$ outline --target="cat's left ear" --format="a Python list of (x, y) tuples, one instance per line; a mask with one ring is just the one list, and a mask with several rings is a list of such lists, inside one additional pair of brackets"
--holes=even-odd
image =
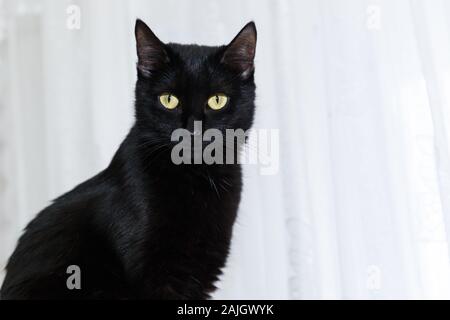
[(244, 27), (225, 49), (221, 62), (240, 74), (242, 78), (247, 78), (254, 70), (254, 61), (256, 49), (257, 37), (257, 31), (254, 21), (248, 23)]
[(169, 62), (169, 58), (167, 52), (166, 52), (164, 43), (157, 38), (157, 37), (151, 30), (143, 21), (138, 19), (136, 21), (135, 32), (137, 49), (138, 59), (138, 70), (141, 74), (145, 76), (149, 76), (156, 71), (161, 69), (163, 66)]

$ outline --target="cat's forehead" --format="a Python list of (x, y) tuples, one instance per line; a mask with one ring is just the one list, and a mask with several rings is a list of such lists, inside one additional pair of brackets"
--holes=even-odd
[(217, 53), (223, 48), (218, 46), (215, 47), (211, 46), (175, 44), (172, 43), (167, 45), (171, 52), (174, 59), (173, 64), (175, 72), (169, 72), (165, 77), (164, 84), (168, 86), (180, 88), (186, 92), (195, 93), (200, 93), (199, 89), (219, 90), (224, 91), (226, 87), (223, 80), (225, 76), (221, 73), (217, 72)]
[(209, 57), (213, 56), (221, 48), (217, 46), (212, 46), (194, 45), (180, 44), (170, 43), (166, 45), (187, 65), (193, 67), (197, 66), (200, 67), (207, 59)]

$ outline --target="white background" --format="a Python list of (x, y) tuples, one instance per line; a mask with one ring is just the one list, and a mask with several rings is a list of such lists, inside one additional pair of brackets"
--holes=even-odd
[[(54, 198), (104, 168), (132, 124), (136, 56), (133, 30), (136, 17), (142, 18), (163, 41), (215, 45), (228, 43), (247, 21), (255, 20), (259, 33), (256, 63), (257, 99), (256, 128), (280, 129), (280, 169), (276, 175), (262, 176), (254, 165), (245, 167), (245, 190), (233, 241), (232, 253), (216, 298), (343, 299), (450, 298), (450, 274), (448, 248), (450, 229), (450, 162), (449, 154), (450, 98), (450, 2), (445, 0), (284, 0), (280, 1), (260, 0), (123, 1), (119, 0), (0, 0), (0, 267), (4, 267), (22, 229), (31, 218)], [(67, 28), (67, 9), (72, 3), (81, 8), (81, 29)]]

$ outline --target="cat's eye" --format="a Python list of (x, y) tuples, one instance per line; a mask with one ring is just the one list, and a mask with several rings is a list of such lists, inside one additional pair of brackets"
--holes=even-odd
[(216, 94), (208, 99), (208, 105), (211, 109), (215, 110), (219, 110), (223, 108), (227, 104), (228, 100), (228, 98), (226, 95), (222, 94)]
[(177, 97), (171, 94), (167, 93), (168, 94), (163, 94), (159, 96), (160, 103), (166, 108), (169, 109), (174, 109), (179, 105), (179, 101)]

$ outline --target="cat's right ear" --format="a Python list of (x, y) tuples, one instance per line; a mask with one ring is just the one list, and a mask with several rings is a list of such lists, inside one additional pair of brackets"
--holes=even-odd
[(254, 61), (256, 48), (257, 34), (255, 23), (253, 21), (248, 23), (244, 27), (226, 48), (221, 61), (223, 63), (240, 74), (242, 78), (247, 78), (254, 70)]
[(149, 76), (156, 71), (160, 69), (169, 62), (169, 58), (167, 53), (165, 47), (164, 43), (160, 41), (147, 25), (141, 20), (137, 18), (135, 28), (135, 32), (137, 49), (138, 61), (137, 67), (139, 72), (144, 76)]

